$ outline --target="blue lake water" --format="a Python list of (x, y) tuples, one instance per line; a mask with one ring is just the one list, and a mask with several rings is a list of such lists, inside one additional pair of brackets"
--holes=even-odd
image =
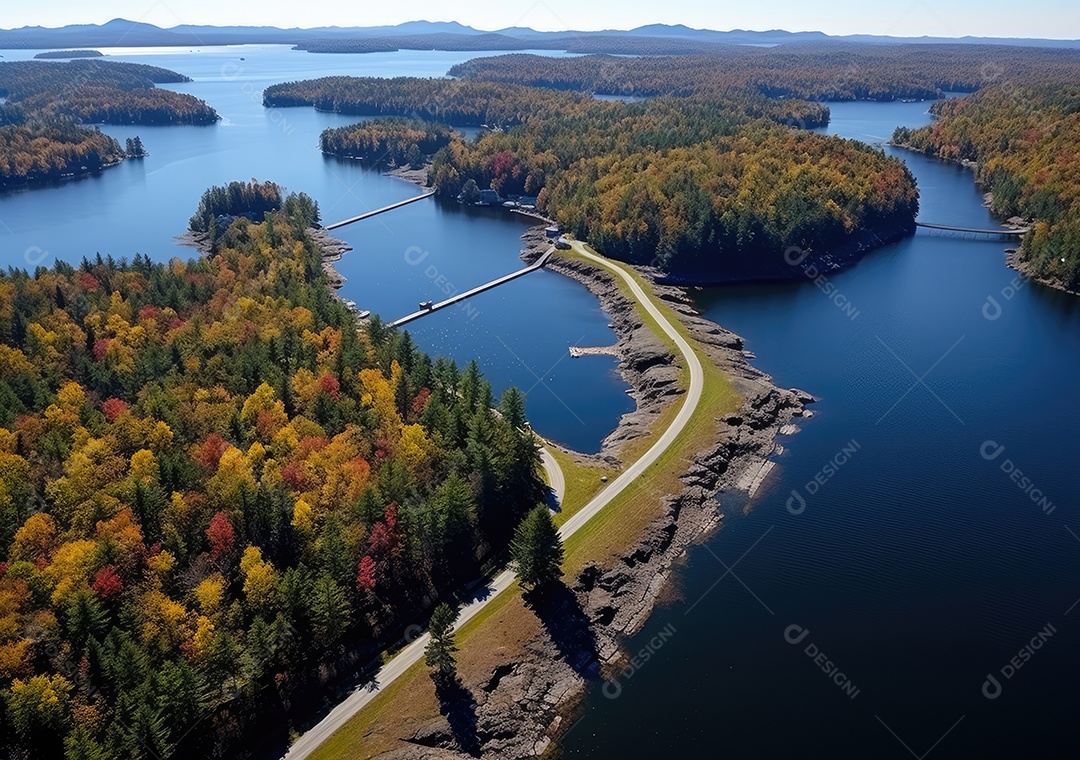
[[(1080, 607), (1066, 615), (1080, 594), (1079, 488), (1075, 479), (1080, 301), (1031, 284), (1018, 288), (1003, 261), (1004, 243), (918, 234), (830, 278), (831, 296), (808, 282), (709, 289), (697, 295), (705, 314), (745, 337), (760, 366), (784, 386), (798, 386), (820, 397), (815, 416), (791, 439), (762, 495), (745, 516), (730, 507), (727, 527), (704, 546), (693, 548), (679, 574), (680, 600), (664, 605), (627, 648), (650, 653), (640, 669), (590, 697), (563, 746), (570, 757), (907, 757), (909, 746), (917, 756), (1014, 758), (1037, 748), (1052, 757), (1075, 747), (1073, 681), (1080, 665)], [(275, 82), (333, 74), (437, 76), (474, 54), (421, 52), (363, 55), (313, 55), (275, 45), (197, 50), (108, 50), (119, 59), (172, 67), (196, 80), (176, 88), (203, 97), (225, 117), (214, 127), (104, 128), (119, 139), (139, 134), (152, 155), (76, 182), (0, 196), (0, 265), (33, 266), (95, 254), (192, 255), (173, 244), (205, 187), (235, 179), (269, 179), (317, 198), (328, 221), (410, 197), (416, 187), (318, 154), (318, 132), (352, 119), (307, 109), (263, 110), (260, 91)], [(583, 287), (550, 272), (538, 272), (410, 326), (418, 342), (429, 351), (479, 361), (498, 391), (512, 382), (528, 391), (529, 415), (540, 432), (577, 448), (594, 451), (630, 404), (610, 356), (570, 360), (566, 346), (611, 343), (608, 319)], [(341, 295), (392, 319), (414, 309), (415, 304), (516, 269), (524, 223), (506, 216), (425, 201), (338, 231), (355, 248), (338, 265), (348, 281)], [(919, 179), (924, 221), (986, 227), (993, 224), (967, 171), (901, 152)], [(872, 142), (886, 140), (895, 126), (928, 124), (927, 104), (832, 104), (832, 132)], [(1004, 469), (1018, 469), (1055, 507), (1046, 514)], [(1019, 654), (1048, 625), (1054, 632), (1039, 649)], [(982, 692), (989, 674), (1001, 685), (1001, 696), (988, 700)], [(35, 51), (0, 51), (6, 60), (31, 57)], [(787, 508), (795, 492), (806, 504), (798, 515)], [(1023, 666), (1006, 678), (1013, 657)]]
[[(777, 471), (748, 515), (729, 514), (728, 525), (704, 546), (693, 548), (678, 575), (679, 600), (663, 606), (626, 649), (649, 657), (641, 668), (591, 696), (565, 742), (566, 757), (767, 757), (902, 758), (934, 751), (932, 757), (1066, 756), (1075, 750), (1075, 678), (1080, 661), (1080, 559), (1076, 432), (1080, 419), (1074, 391), (1080, 383), (1080, 301), (1032, 284), (1017, 288), (999, 243), (919, 233), (828, 279), (858, 312), (854, 319), (811, 282), (710, 289), (698, 295), (704, 314), (745, 337), (760, 366), (784, 386), (798, 386), (820, 397), (815, 416), (786, 445)], [(920, 182), (922, 220), (981, 228), (996, 226), (966, 170), (886, 147), (906, 160)], [(928, 124), (927, 104), (832, 104), (831, 132), (875, 143), (887, 139), (895, 126)], [(1040, 507), (1014, 467), (1055, 506)]]
[[(99, 252), (120, 257), (142, 252), (158, 260), (195, 253), (176, 245), (173, 237), (183, 232), (203, 190), (236, 179), (271, 179), (290, 190), (306, 192), (319, 202), (326, 222), (342, 219), (413, 196), (419, 188), (348, 161), (324, 158), (317, 148), (318, 135), (326, 127), (356, 122), (356, 117), (319, 113), (309, 108), (265, 109), (260, 101), (263, 89), (272, 83), (337, 74), (438, 76), (475, 54), (419, 51), (362, 55), (318, 55), (273, 45), (192, 49), (102, 49), (110, 58), (171, 68), (195, 80), (173, 88), (204, 98), (221, 113), (222, 123), (207, 127), (102, 127), (120, 140), (139, 134), (151, 155), (143, 161), (127, 161), (96, 176), (56, 185), (0, 195), (0, 264), (33, 268), (59, 259), (74, 262)], [(538, 272), (469, 301), (466, 308), (442, 311), (409, 326), (422, 348), (463, 362), (476, 357), (498, 393), (511, 383), (527, 391), (528, 412), (538, 432), (579, 450), (594, 451), (632, 405), (612, 357), (569, 358), (569, 345), (608, 345), (615, 339), (595, 300), (581, 285), (549, 272)], [(390, 319), (415, 310), (417, 302), (474, 286), (521, 267), (519, 238), (528, 224), (506, 213), (482, 213), (429, 200), (337, 230), (337, 234), (355, 248), (337, 266), (348, 280), (340, 295)], [(32, 58), (32, 51), (1, 51), (5, 60)]]

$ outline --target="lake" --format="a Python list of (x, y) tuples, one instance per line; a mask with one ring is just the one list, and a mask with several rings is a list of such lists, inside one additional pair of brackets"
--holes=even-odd
[[(854, 318), (811, 282), (707, 289), (696, 298), (704, 314), (744, 337), (758, 364), (782, 386), (797, 386), (820, 397), (814, 417), (789, 439), (764, 493), (746, 514), (729, 514), (726, 527), (703, 546), (693, 548), (677, 574), (678, 600), (662, 606), (627, 647), (642, 667), (594, 690), (564, 744), (567, 757), (818, 757), (851, 758), (959, 757), (1014, 758), (1038, 752), (1056, 757), (1075, 747), (1074, 677), (1080, 663), (1080, 538), (1075, 434), (1080, 418), (1074, 399), (1080, 380), (1080, 300), (1021, 280), (1003, 264), (1005, 244), (918, 232), (828, 279), (856, 310)], [(905, 159), (920, 182), (922, 221), (986, 228), (997, 227), (966, 170), (901, 150), (885, 149)], [(871, 142), (887, 140), (895, 126), (928, 124), (927, 103), (833, 103), (830, 132)]]
[[(420, 193), (416, 186), (347, 161), (322, 156), (317, 139), (323, 128), (357, 122), (357, 117), (315, 112), (312, 108), (265, 109), (260, 101), (263, 89), (273, 83), (331, 75), (443, 76), (450, 67), (476, 54), (422, 51), (370, 54), (312, 54), (279, 45), (198, 48), (101, 49), (112, 59), (162, 66), (188, 75), (195, 81), (170, 87), (203, 98), (221, 113), (222, 123), (207, 127), (102, 127), (120, 141), (139, 134), (151, 155), (142, 161), (127, 161), (90, 178), (0, 195), (0, 264), (33, 268), (59, 259), (75, 263), (98, 252), (120, 258), (142, 252), (157, 260), (195, 255), (175, 244), (206, 187), (235, 180), (270, 179), (292, 191), (305, 191), (319, 202), (325, 222), (337, 221)], [(575, 449), (593, 453), (633, 404), (610, 356), (570, 359), (570, 345), (610, 345), (616, 339), (595, 299), (581, 284), (542, 270), (472, 299), (460, 308), (438, 312), (409, 326), (420, 347), (464, 362), (476, 358), (498, 394), (510, 384), (526, 390), (529, 416), (538, 432)], [(354, 248), (337, 266), (348, 281), (340, 295), (390, 320), (415, 310), (418, 302), (464, 290), (521, 267), (519, 237), (529, 225), (510, 213), (472, 210), (430, 199), (335, 231)], [(6, 60), (32, 58), (38, 50), (0, 51)]]
[[(1073, 675), (1080, 665), (1076, 601), (1080, 596), (1080, 550), (1074, 434), (1080, 420), (1074, 390), (1080, 383), (1080, 300), (1018, 280), (1003, 262), (1004, 243), (918, 233), (831, 277), (832, 297), (809, 281), (709, 289), (695, 293), (704, 314), (740, 334), (780, 385), (799, 387), (821, 398), (800, 434), (785, 439), (779, 466), (749, 513), (729, 505), (726, 528), (690, 552), (678, 572), (679, 599), (663, 605), (627, 649), (649, 654), (639, 669), (593, 691), (563, 745), (568, 757), (875, 757), (938, 756), (1015, 758), (1037, 745), (1053, 756), (1074, 745)], [(29, 267), (101, 252), (121, 257), (143, 252), (158, 260), (193, 254), (173, 244), (206, 186), (236, 179), (269, 179), (317, 198), (328, 222), (412, 196), (415, 186), (318, 153), (318, 132), (356, 119), (307, 109), (263, 110), (260, 92), (271, 83), (334, 74), (439, 76), (474, 53), (406, 52), (364, 55), (314, 55), (278, 46), (106, 51), (119, 59), (174, 68), (196, 80), (175, 88), (203, 97), (225, 117), (216, 127), (105, 127), (119, 139), (139, 134), (152, 155), (64, 185), (0, 196), (0, 263)], [(529, 415), (541, 434), (591, 452), (631, 405), (611, 357), (568, 358), (567, 346), (609, 344), (615, 339), (593, 297), (576, 283), (544, 270), (416, 322), (410, 329), (423, 348), (464, 361), (476, 357), (498, 391), (512, 383), (528, 391)], [(416, 302), (466, 288), (517, 268), (523, 222), (504, 214), (424, 201), (337, 231), (355, 248), (337, 266), (348, 280), (341, 296), (392, 319), (414, 310)], [(923, 221), (981, 227), (994, 224), (966, 170), (900, 151), (919, 179)], [(831, 132), (876, 143), (887, 139), (895, 126), (928, 124), (926, 103), (833, 103)], [(0, 51), (6, 60), (31, 57), (37, 51)]]

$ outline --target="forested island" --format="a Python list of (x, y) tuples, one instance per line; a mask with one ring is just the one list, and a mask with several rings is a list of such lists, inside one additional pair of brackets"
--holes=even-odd
[(125, 158), (125, 151), (115, 139), (94, 128), (90, 129), (78, 126), (71, 119), (47, 118), (20, 119), (18, 123), (0, 126), (0, 188), (21, 186), (29, 182), (61, 178), (66, 174), (92, 173), (117, 163)]
[(406, 77), (386, 78), (335, 76), (273, 85), (264, 90), (263, 103), (268, 107), (312, 106), (319, 110), (360, 116), (405, 116), (459, 126), (515, 126), (531, 115), (546, 110), (577, 110), (593, 101), (585, 95), (555, 92), (546, 89), (479, 82), (458, 82), (446, 79)]
[[(155, 87), (155, 83), (173, 83), (189, 81), (187, 77), (165, 69), (139, 64), (85, 60), (63, 63), (27, 61), (0, 63), (0, 97), (7, 99), (0, 109), (0, 188), (96, 172), (123, 159), (128, 153), (117, 141), (95, 129), (86, 129), (83, 124), (212, 124), (220, 118), (208, 104), (193, 96)], [(141, 143), (130, 148), (134, 157), (146, 155)]]
[(12, 269), (0, 276), (0, 732), (4, 752), (30, 757), (103, 758), (233, 757), (247, 754), (254, 731), (281, 732), (290, 709), (310, 710), (336, 669), (347, 673), (396, 639), (407, 622), (506, 554), (513, 528), (544, 495), (535, 440), (525, 426), (522, 394), (507, 390), (497, 414), (490, 386), (473, 363), (463, 369), (420, 352), (408, 337), (371, 320), (364, 329), (327, 287), (319, 250), (307, 231), (315, 221), (310, 208), (292, 196), (255, 224), (233, 205), (235, 219), (212, 256), (160, 265), (138, 255), (130, 262), (101, 257), (30, 273)]
[(1073, 291), (1080, 291), (1080, 86), (1047, 84), (1039, 86), (994, 86), (962, 99), (945, 100), (934, 104), (931, 110), (938, 118), (933, 125), (917, 130), (897, 129), (892, 142), (951, 161), (974, 162), (976, 181), (992, 194), (989, 208), (1002, 219), (1018, 215), (1032, 221), (1032, 232), (1024, 236), (1019, 256), (1021, 268), (1054, 285)]
[(449, 75), (472, 80), (510, 83), (615, 95), (652, 96), (666, 94), (681, 96), (706, 93), (754, 92), (771, 97), (786, 97), (828, 101), (859, 100), (938, 99), (946, 92), (970, 92), (1005, 79), (1014, 82), (1075, 81), (1080, 74), (1080, 64), (1074, 51), (1068, 49), (939, 44), (917, 45), (870, 45), (834, 42), (795, 42), (776, 47), (729, 46), (709, 55), (622, 58), (609, 56), (554, 57), (520, 54), (478, 58), (452, 67)]
[(438, 123), (396, 118), (373, 120), (343, 127), (325, 129), (320, 136), (320, 149), (324, 154), (361, 160), (378, 166), (405, 165), (418, 169), (422, 168), (430, 157), (459, 136), (449, 127)]
[(206, 241), (210, 249), (214, 250), (222, 236), (231, 228), (235, 220), (242, 218), (250, 222), (261, 222), (266, 216), (282, 210), (288, 219), (303, 220), (309, 226), (317, 227), (321, 220), (318, 204), (305, 193), (294, 193), (286, 195), (282, 187), (270, 181), (260, 183), (253, 179), (249, 182), (234, 181), (225, 186), (213, 186), (203, 193), (195, 213), (190, 219), (188, 227), (192, 233), (206, 234)]
[(155, 83), (177, 83), (190, 81), (186, 76), (164, 69), (142, 64), (89, 60), (77, 60), (64, 63), (25, 61), (0, 63), (0, 97), (5, 97), (9, 103), (21, 105), (28, 113), (69, 117), (83, 123), (136, 124), (211, 124), (220, 119), (215, 110), (197, 97), (154, 87)]
[(43, 60), (55, 60), (104, 57), (102, 53), (96, 50), (64, 50), (60, 51), (48, 51), (39, 53), (34, 56), (34, 59)]
[(809, 102), (745, 92), (717, 96), (663, 97), (640, 103), (603, 102), (578, 94), (518, 85), (450, 80), (378, 80), (339, 77), (270, 87), (264, 97), (268, 104), (311, 104), (349, 113), (412, 113), (454, 124), (456, 120), (500, 126), (471, 143), (446, 130), (399, 120), (380, 120), (325, 131), (320, 139), (324, 152), (340, 156), (369, 156), (375, 149), (412, 162), (436, 148), (428, 182), (444, 197), (455, 198), (467, 189), (492, 189), (505, 196), (536, 196), (537, 206), (582, 239), (618, 259), (657, 266), (674, 280), (701, 282), (800, 276), (783, 255), (792, 246), (831, 256), (832, 265), (852, 260), (862, 251), (912, 232), (918, 194), (904, 164), (862, 144), (788, 128), (784, 124), (827, 124), (828, 108)]

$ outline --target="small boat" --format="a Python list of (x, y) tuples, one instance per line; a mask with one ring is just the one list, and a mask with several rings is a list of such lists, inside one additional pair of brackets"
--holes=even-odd
[(428, 301), (423, 301), (419, 303), (419, 308), (422, 310), (428, 310), (432, 309), (434, 304), (432, 300), (426, 300)]
[(1013, 254), (1017, 253), (1017, 249), (1013, 248), (1008, 248), (1003, 251), (1007, 254)]
[(344, 303), (349, 308), (353, 309), (356, 307), (356, 303), (354, 301), (350, 300), (345, 300)]
[(368, 310), (363, 310), (358, 312), (358, 318), (362, 320), (370, 317), (371, 312)]

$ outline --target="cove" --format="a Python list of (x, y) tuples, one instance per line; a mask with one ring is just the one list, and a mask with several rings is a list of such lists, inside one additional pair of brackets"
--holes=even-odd
[[(273, 83), (340, 74), (383, 76), (442, 76), (454, 64), (476, 56), (468, 52), (400, 51), (396, 53), (316, 55), (278, 44), (195, 48), (101, 49), (112, 59), (162, 66), (185, 74), (195, 81), (170, 87), (202, 97), (219, 111), (223, 121), (208, 127), (107, 126), (102, 129), (121, 141), (139, 134), (151, 155), (142, 161), (126, 161), (95, 176), (0, 195), (0, 265), (33, 269), (62, 260), (75, 264), (98, 253), (118, 258), (144, 253), (156, 260), (197, 255), (193, 249), (177, 246), (173, 238), (184, 231), (203, 191), (211, 185), (252, 178), (271, 179), (291, 191), (305, 191), (319, 202), (325, 222), (336, 221), (413, 196), (419, 188), (352, 162), (323, 157), (318, 148), (318, 134), (326, 127), (354, 123), (358, 118), (304, 108), (265, 109), (260, 99), (264, 88)], [(409, 329), (423, 350), (464, 363), (476, 357), (497, 395), (510, 384), (527, 391), (528, 416), (539, 433), (579, 451), (594, 452), (633, 405), (611, 356), (570, 359), (570, 345), (610, 345), (616, 339), (594, 297), (578, 283), (542, 270), (469, 301), (468, 311), (450, 310), (414, 322)], [(390, 320), (415, 310), (417, 302), (445, 294), (448, 286), (461, 291), (521, 267), (519, 238), (528, 224), (505, 213), (487, 212), (428, 200), (334, 231), (354, 248), (336, 267), (349, 279), (339, 294)], [(39, 50), (4, 51), (4, 60), (30, 59)]]

